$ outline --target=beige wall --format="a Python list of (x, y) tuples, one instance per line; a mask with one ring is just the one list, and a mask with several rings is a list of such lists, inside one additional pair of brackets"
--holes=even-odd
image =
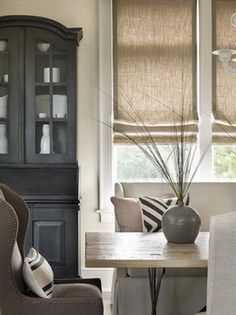
[[(97, 89), (98, 85), (98, 1), (96, 0), (0, 0), (0, 15), (12, 15), (16, 14), (23, 15), (34, 15), (47, 17), (55, 20), (69, 27), (83, 27), (84, 37), (80, 44), (78, 51), (78, 158), (80, 166), (80, 184), (81, 189), (80, 193), (82, 197), (81, 204), (81, 230), (80, 234), (82, 250), (81, 253), (81, 261), (83, 273), (89, 275), (95, 273), (99, 275), (99, 271), (88, 271), (84, 270), (84, 235), (85, 231), (105, 230), (107, 227), (99, 223), (99, 218), (96, 212), (98, 199), (98, 146), (97, 125), (95, 120), (90, 118), (96, 116), (98, 101)], [(104, 286), (107, 287), (106, 281)]]

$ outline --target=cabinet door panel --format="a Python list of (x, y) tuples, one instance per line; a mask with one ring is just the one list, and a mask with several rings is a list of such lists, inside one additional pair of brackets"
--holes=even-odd
[(33, 163), (52, 163), (75, 162), (75, 123), (76, 119), (75, 102), (75, 43), (70, 41), (63, 40), (58, 36), (50, 31), (34, 29), (31, 28), (26, 30), (26, 97), (26, 161)]
[(34, 241), (34, 245), (43, 256), (46, 257), (49, 262), (54, 265), (65, 265), (65, 221), (47, 221), (43, 220), (41, 221), (34, 221), (33, 226), (33, 230), (34, 234), (33, 237)]
[(22, 121), (20, 113), (22, 113), (23, 91), (23, 81), (20, 76), (23, 76), (23, 30), (16, 28), (0, 29), (0, 162), (18, 162), (22, 160), (23, 144)]
[(78, 258), (77, 260), (78, 252), (78, 225), (77, 223), (78, 217), (77, 213), (78, 209), (76, 205), (56, 204), (29, 204), (30, 210), (30, 221), (26, 243), (26, 253), (31, 246), (37, 249), (48, 261), (52, 267), (56, 278), (69, 278), (78, 276)]

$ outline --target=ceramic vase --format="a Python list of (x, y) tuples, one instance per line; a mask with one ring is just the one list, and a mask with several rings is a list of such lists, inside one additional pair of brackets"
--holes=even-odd
[(42, 137), (40, 143), (40, 154), (50, 154), (50, 126), (47, 124), (43, 124), (42, 129)]
[(6, 135), (6, 125), (4, 124), (0, 124), (0, 154), (7, 154), (8, 152), (8, 141)]
[(173, 243), (193, 243), (198, 235), (201, 223), (200, 217), (196, 210), (195, 210), (189, 206), (184, 205), (181, 201), (180, 203), (173, 207), (169, 208), (162, 218), (162, 226), (163, 232), (168, 242)]

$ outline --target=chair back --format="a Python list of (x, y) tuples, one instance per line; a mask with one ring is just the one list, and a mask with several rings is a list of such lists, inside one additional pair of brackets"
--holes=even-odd
[(207, 315), (236, 314), (236, 212), (231, 212), (229, 213), (215, 216), (211, 218), (210, 231), (209, 257), (208, 270), (207, 308)]
[(7, 187), (6, 185), (0, 184), (0, 188), (1, 192), (0, 197), (0, 314), (4, 304), (5, 303), (11, 303), (11, 301), (15, 295), (20, 295), (25, 292), (25, 287), (22, 275), (22, 271), (24, 243), (28, 222), (29, 216), (28, 208), (22, 198)]

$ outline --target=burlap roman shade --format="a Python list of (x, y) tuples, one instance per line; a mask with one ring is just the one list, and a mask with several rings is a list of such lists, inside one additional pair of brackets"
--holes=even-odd
[(184, 129), (188, 134), (190, 142), (195, 140), (197, 131), (196, 76), (196, 0), (113, 0), (114, 70), (114, 143), (124, 143), (130, 140), (121, 135), (125, 133), (134, 137), (139, 142), (146, 141), (142, 125), (145, 124), (146, 128), (156, 142), (167, 143), (175, 141), (178, 131), (176, 126), (184, 124)]
[[(222, 62), (220, 61), (218, 57), (213, 57), (213, 113), (214, 117), (213, 130), (213, 143), (226, 143), (235, 142), (236, 138), (236, 74), (228, 73), (224, 71)], [(213, 0), (213, 25), (212, 29), (213, 39), (213, 50), (228, 48), (236, 49), (236, 30), (231, 23), (231, 15), (236, 12), (236, 0)], [(236, 63), (232, 61), (231, 66), (236, 67)]]

